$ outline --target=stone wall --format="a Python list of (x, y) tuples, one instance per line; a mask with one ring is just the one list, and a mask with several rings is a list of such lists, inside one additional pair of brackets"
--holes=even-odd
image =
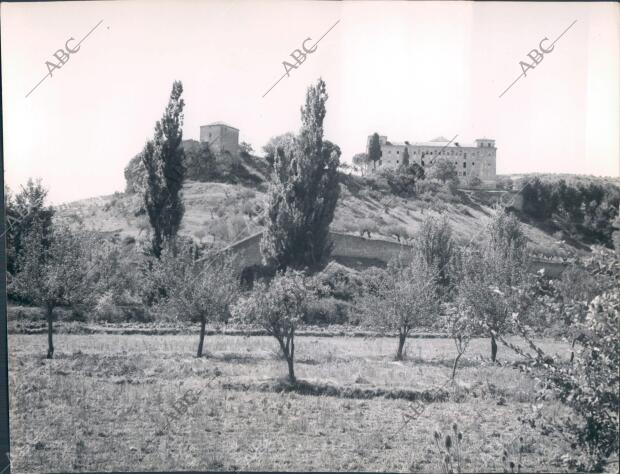
[[(335, 260), (345, 262), (354, 266), (384, 265), (401, 252), (405, 251), (410, 247), (396, 243), (382, 240), (367, 239), (352, 235), (330, 232), (330, 236), (334, 244), (332, 256)], [(225, 249), (232, 252), (241, 268), (260, 264), (262, 260), (260, 249), (260, 240), (263, 233), (258, 233), (231, 245)]]
[[(411, 248), (407, 245), (376, 239), (366, 239), (359, 236), (330, 232), (330, 236), (334, 244), (332, 258), (338, 262), (353, 268), (362, 269), (371, 266), (384, 266), (393, 258)], [(235, 257), (236, 263), (240, 271), (246, 268), (261, 264), (262, 260), (260, 249), (260, 242), (262, 233), (258, 233), (231, 245), (227, 248)], [(533, 256), (529, 269), (534, 272), (544, 268), (547, 275), (557, 279), (570, 262), (564, 261), (537, 258)]]

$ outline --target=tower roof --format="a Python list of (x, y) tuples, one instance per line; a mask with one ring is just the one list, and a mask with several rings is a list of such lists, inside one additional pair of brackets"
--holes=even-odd
[(218, 121), (214, 122), (203, 126), (223, 126), (237, 130), (239, 130), (239, 129), (228, 124), (222, 121)]

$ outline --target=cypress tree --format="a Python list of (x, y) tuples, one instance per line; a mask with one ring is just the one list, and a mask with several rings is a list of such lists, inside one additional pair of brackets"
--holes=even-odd
[(376, 169), (376, 164), (380, 159), (382, 154), (381, 150), (380, 137), (376, 132), (372, 135), (371, 139), (368, 156), (369, 156), (369, 160), (373, 162), (373, 168)]
[(408, 147), (405, 147), (404, 150), (402, 160), (402, 167), (405, 168), (409, 166), (410, 162), (410, 156), (408, 151)]
[(287, 268), (317, 270), (325, 264), (331, 252), (333, 245), (329, 238), (329, 226), (333, 218), (340, 190), (337, 169), (339, 165), (340, 150), (338, 146), (323, 140), (323, 123), (326, 111), (325, 104), (328, 97), (324, 81), (320, 79), (317, 84), (307, 89), (305, 106), (301, 110), (302, 127), (298, 136), (290, 143), (276, 150), (272, 180), (269, 193), (266, 218), (267, 224), (261, 243), (261, 250), (264, 262), (270, 269), (282, 271)]
[(185, 171), (183, 164), (182, 131), (184, 101), (181, 97), (183, 90), (181, 81), (174, 81), (169, 101), (161, 120), (156, 122), (154, 138), (147, 142), (141, 155), (146, 171), (146, 188), (144, 192), (144, 202), (153, 231), (152, 242), (152, 252), (159, 259), (164, 242), (174, 239), (179, 229), (184, 213), (181, 192)]

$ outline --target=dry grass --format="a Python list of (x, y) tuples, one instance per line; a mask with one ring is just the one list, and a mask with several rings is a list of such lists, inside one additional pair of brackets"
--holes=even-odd
[[(435, 211), (427, 209), (428, 205), (421, 200), (414, 198), (406, 199), (365, 188), (355, 196), (343, 186), (344, 191), (336, 210), (331, 230), (358, 234), (360, 220), (384, 220), (372, 237), (397, 242), (388, 230), (395, 225), (402, 226), (411, 235), (417, 231), (426, 215), (440, 215)], [(243, 204), (264, 205), (266, 193), (239, 185), (187, 181), (183, 187), (183, 198), (185, 206), (185, 213), (180, 234), (195, 237), (197, 232), (205, 231), (205, 241), (211, 242), (214, 237), (207, 235), (219, 219), (227, 220), (236, 214), (243, 216)], [(118, 234), (122, 237), (129, 236), (136, 238), (145, 233), (149, 223), (144, 215), (136, 217), (135, 213), (142, 203), (138, 195), (111, 195), (77, 201), (63, 205), (58, 210), (56, 219), (76, 227)], [(481, 237), (481, 232), (493, 211), (487, 205), (476, 205), (472, 207), (442, 201), (443, 213), (448, 219), (458, 240), (468, 242), (475, 236), (475, 240)], [(557, 248), (556, 239), (537, 228), (524, 223), (523, 227), (531, 246), (540, 249)], [(231, 240), (237, 240), (262, 230), (259, 219), (244, 216), (248, 229)], [(389, 202), (389, 214), (385, 212), (383, 201)]]
[[(392, 362), (396, 341), (388, 338), (339, 338), (298, 337), (296, 375), (311, 387), (335, 387), (334, 396), (280, 392), (286, 367), (275, 350), (275, 340), (265, 337), (209, 336), (205, 342), (210, 357), (195, 359), (196, 336), (167, 336), (57, 335), (57, 359), (44, 360), (45, 337), (41, 335), (10, 335), (10, 409), (14, 472), (121, 470), (280, 470), (437, 471), (439, 466), (431, 435), (435, 429), (447, 430), (455, 420), (464, 434), (463, 457), (466, 471), (502, 471), (501, 456), (505, 444), (521, 433), (525, 440), (524, 471), (559, 470), (558, 456), (567, 450), (561, 441), (524, 428), (516, 417), (528, 410), (534, 383), (510, 365), (517, 357), (500, 345), (501, 367), (488, 364), (489, 340), (475, 340), (463, 361), (458, 389), (447, 398), (428, 402), (420, 417), (403, 426), (403, 415), (411, 412), (410, 402), (403, 398), (390, 399), (383, 396), (343, 398), (344, 393), (401, 393), (433, 391), (449, 376), (454, 350), (450, 339), (418, 339), (409, 341), (407, 361)], [(166, 429), (162, 429), (176, 402), (189, 389), (204, 390), (196, 402)], [(563, 345), (545, 340), (542, 345), (551, 353), (569, 354)]]

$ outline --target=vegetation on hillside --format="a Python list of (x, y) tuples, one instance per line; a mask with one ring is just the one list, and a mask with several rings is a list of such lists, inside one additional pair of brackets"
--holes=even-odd
[(568, 235), (579, 235), (589, 243), (597, 243), (612, 247), (613, 222), (618, 215), (620, 204), (620, 186), (604, 182), (572, 183), (562, 179), (555, 181), (547, 181), (537, 177), (527, 181), (521, 192), (523, 200), (522, 211), (525, 216), (537, 221), (543, 221), (549, 225), (552, 230), (564, 232)]

